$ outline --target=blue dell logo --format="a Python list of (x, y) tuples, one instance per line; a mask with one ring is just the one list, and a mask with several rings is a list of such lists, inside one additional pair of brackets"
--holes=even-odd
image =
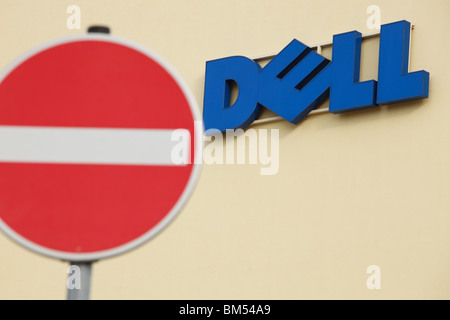
[[(356, 31), (335, 35), (333, 39), (332, 62), (326, 59), (301, 42), (294, 40), (289, 44), (271, 61), (263, 68), (253, 60), (240, 56), (235, 56), (206, 62), (206, 70), (203, 118), (206, 130), (218, 130), (223, 132), (229, 129), (244, 128), (251, 124), (258, 116), (262, 105), (292, 123), (298, 123), (329, 96), (330, 102), (329, 112), (341, 113), (408, 101), (428, 98), (429, 73), (425, 71), (408, 72), (410, 29), (410, 22), (404, 21), (382, 25), (380, 35), (378, 81), (374, 80), (359, 82), (361, 46), (361, 33)], [(230, 80), (238, 84), (239, 94), (236, 102), (230, 106)]]

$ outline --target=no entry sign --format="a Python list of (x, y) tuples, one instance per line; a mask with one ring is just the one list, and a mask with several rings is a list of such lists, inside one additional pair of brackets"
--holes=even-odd
[[(194, 159), (202, 152), (201, 132), (196, 132), (194, 122), (200, 119), (195, 101), (186, 84), (168, 64), (155, 54), (135, 43), (109, 35), (89, 34), (53, 41), (30, 51), (10, 65), (0, 76), (0, 228), (13, 239), (30, 249), (49, 256), (70, 261), (92, 261), (122, 253), (141, 244), (156, 234), (170, 222), (186, 202), (193, 189), (199, 173), (199, 164), (194, 164)], [(174, 148), (183, 141), (188, 143), (185, 162), (173, 161)]]

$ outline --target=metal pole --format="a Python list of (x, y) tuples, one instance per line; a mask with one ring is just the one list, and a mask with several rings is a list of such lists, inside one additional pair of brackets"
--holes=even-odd
[[(67, 300), (89, 300), (90, 296), (91, 279), (92, 267), (92, 262), (79, 262), (75, 263), (69, 263), (73, 266), (78, 266), (79, 270), (74, 268), (74, 273), (69, 275), (67, 286), (68, 287)], [(73, 281), (79, 281), (79, 284), (73, 283)], [(79, 275), (75, 274), (79, 271)]]

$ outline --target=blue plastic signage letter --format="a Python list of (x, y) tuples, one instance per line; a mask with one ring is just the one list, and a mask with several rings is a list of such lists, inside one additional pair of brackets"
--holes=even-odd
[[(227, 129), (244, 128), (251, 124), (259, 114), (260, 108), (257, 102), (258, 79), (260, 68), (259, 64), (250, 59), (240, 56), (235, 56), (216, 60), (208, 61), (206, 65), (206, 71), (203, 115), (204, 119), (205, 131), (218, 130), (223, 132)], [(239, 89), (237, 101), (230, 107), (230, 88), (229, 81), (235, 81)]]
[(303, 119), (307, 114), (327, 98), (329, 90), (331, 77), (330, 71), (327, 67), (329, 61), (315, 52), (310, 48), (297, 40), (293, 40), (290, 44), (283, 49), (275, 58), (266, 65), (260, 73), (258, 97), (258, 102), (264, 106), (290, 122), (297, 123)]
[(428, 97), (429, 77), (429, 73), (425, 71), (420, 71), (408, 73), (410, 30), (410, 23), (406, 21), (401, 21), (380, 26), (381, 27), (379, 60), (377, 104), (391, 104), (426, 98)]
[(330, 92), (330, 104), (329, 111), (335, 113), (339, 113), (364, 109), (374, 107), (376, 107), (376, 81), (372, 80), (359, 83), (361, 48), (361, 33), (355, 31), (345, 33), (333, 36), (332, 67), (332, 84)]

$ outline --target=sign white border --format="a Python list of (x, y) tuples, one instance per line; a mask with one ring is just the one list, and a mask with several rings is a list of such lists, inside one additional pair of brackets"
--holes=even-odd
[[(147, 232), (139, 237), (127, 243), (111, 249), (87, 253), (78, 253), (66, 252), (47, 248), (37, 244), (27, 239), (16, 232), (11, 228), (0, 218), (0, 229), (13, 240), (25, 247), (37, 253), (50, 257), (66, 261), (75, 262), (89, 262), (107, 258), (121, 254), (133, 249), (143, 244), (155, 236), (160, 232), (175, 218), (182, 208), (187, 202), (193, 191), (200, 175), (201, 164), (194, 162), (191, 174), (184, 190), (180, 197), (174, 206), (164, 218), (155, 226)], [(197, 103), (193, 95), (185, 81), (171, 65), (154, 52), (136, 42), (110, 35), (98, 34), (91, 34), (71, 36), (56, 39), (38, 46), (28, 51), (16, 59), (0, 72), (0, 84), (18, 66), (33, 56), (45, 50), (64, 44), (81, 41), (101, 41), (108, 42), (125, 46), (135, 50), (147, 56), (166, 70), (173, 78), (181, 89), (189, 104), (194, 121), (201, 121), (201, 118)], [(191, 140), (194, 144), (194, 155), (193, 159), (197, 159), (202, 152), (203, 146), (202, 132), (197, 131), (194, 124), (194, 139)]]

